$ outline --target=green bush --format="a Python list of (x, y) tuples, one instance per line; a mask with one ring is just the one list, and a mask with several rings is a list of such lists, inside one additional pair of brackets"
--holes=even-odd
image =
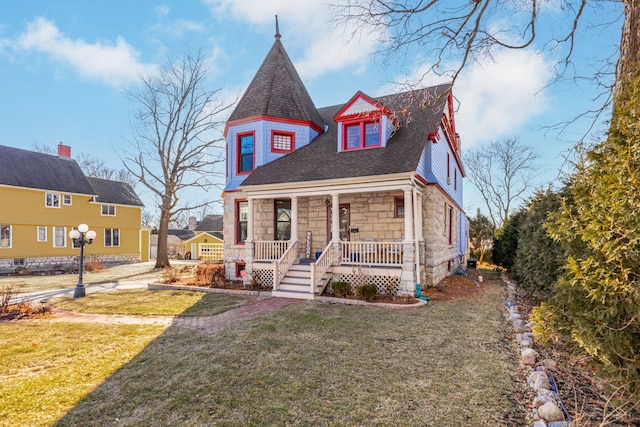
[(351, 284), (347, 282), (343, 281), (335, 281), (337, 282), (333, 282), (331, 286), (335, 295), (339, 297), (344, 297), (350, 295), (352, 292)]
[(372, 283), (368, 283), (368, 284), (361, 285), (356, 288), (357, 296), (366, 300), (370, 300), (377, 295), (378, 291), (377, 287), (376, 285)]

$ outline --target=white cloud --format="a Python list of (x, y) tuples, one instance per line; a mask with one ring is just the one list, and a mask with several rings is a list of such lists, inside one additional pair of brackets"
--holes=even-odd
[(27, 30), (14, 40), (3, 40), (1, 44), (14, 50), (24, 52), (29, 52), (33, 51), (47, 54), (54, 60), (67, 65), (84, 78), (100, 80), (111, 86), (119, 87), (133, 82), (142, 74), (156, 72), (156, 65), (140, 63), (138, 52), (122, 38), (118, 37), (114, 43), (107, 43), (97, 42), (92, 44), (80, 39), (73, 40), (67, 37), (58, 29), (54, 23), (41, 17), (27, 25)]
[(474, 64), (467, 68), (459, 78), (454, 88), (454, 94), (460, 102), (460, 107), (456, 116), (457, 124), (466, 147), (482, 142), (518, 135), (522, 131), (524, 126), (549, 108), (549, 99), (545, 88), (553, 76), (552, 63), (546, 61), (542, 55), (535, 52), (519, 50), (504, 50), (494, 55), (493, 61), (487, 58), (483, 63)]
[(280, 31), (287, 46), (303, 52), (300, 58), (292, 58), (298, 71), (304, 79), (310, 79), (337, 70), (348, 69), (352, 73), (361, 73), (366, 70), (370, 54), (374, 52), (377, 46), (378, 35), (361, 33), (357, 38), (351, 38), (352, 28), (344, 27), (339, 29), (333, 24), (330, 10), (326, 0), (247, 0), (243, 1), (229, 0), (201, 0), (210, 6), (216, 15), (230, 16), (235, 19), (266, 28), (271, 27), (275, 33), (275, 24), (274, 15), (279, 15)]

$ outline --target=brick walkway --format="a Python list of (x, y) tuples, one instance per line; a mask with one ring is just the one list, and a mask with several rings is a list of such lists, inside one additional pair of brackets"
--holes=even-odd
[(154, 316), (156, 317), (103, 315), (78, 313), (55, 309), (53, 311), (55, 317), (51, 318), (52, 321), (77, 322), (87, 322), (113, 324), (137, 324), (160, 325), (173, 326), (202, 331), (208, 334), (214, 334), (229, 325), (239, 323), (302, 301), (298, 299), (278, 298), (265, 298), (239, 307), (214, 316), (184, 317)]

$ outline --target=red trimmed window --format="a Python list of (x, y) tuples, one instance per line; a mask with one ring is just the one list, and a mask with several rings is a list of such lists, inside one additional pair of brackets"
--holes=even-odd
[(255, 155), (255, 134), (251, 132), (249, 133), (238, 134), (237, 139), (237, 151), (238, 155), (237, 162), (237, 174), (248, 174), (254, 169)]
[(395, 203), (394, 204), (395, 207), (394, 212), (394, 217), (397, 218), (404, 218), (405, 214), (404, 197), (398, 196), (397, 195), (394, 199)]
[(277, 131), (271, 131), (271, 151), (277, 153), (289, 153), (293, 151), (295, 147), (295, 133), (291, 132)]
[(248, 210), (249, 212), (248, 203), (246, 200), (236, 200), (236, 243), (244, 243), (247, 237), (248, 223)]
[(381, 144), (381, 139), (380, 122), (377, 120), (373, 121), (368, 121), (345, 123), (343, 126), (343, 150), (351, 150), (375, 147), (379, 147)]

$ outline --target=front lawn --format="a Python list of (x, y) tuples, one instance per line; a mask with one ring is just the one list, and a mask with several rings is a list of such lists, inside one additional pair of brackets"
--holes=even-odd
[(211, 294), (170, 290), (163, 290), (131, 289), (87, 294), (85, 298), (59, 297), (51, 299), (47, 303), (56, 308), (68, 311), (95, 314), (134, 316), (212, 316), (245, 304), (249, 301), (247, 297), (223, 294)]
[(489, 285), (484, 293), (476, 297), (435, 304), (415, 310), (394, 310), (303, 302), (229, 327), (213, 336), (180, 327), (139, 326), (82, 324), (33, 320), (0, 324), (0, 425), (68, 426), (205, 425), (387, 425), (472, 426), (524, 425), (523, 413), (510, 397), (515, 395), (512, 374), (517, 368), (511, 341), (505, 339), (501, 289)]

